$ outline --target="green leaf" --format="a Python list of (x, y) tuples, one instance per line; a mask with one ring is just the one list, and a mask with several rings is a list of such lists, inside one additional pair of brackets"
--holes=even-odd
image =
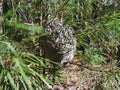
[(14, 81), (14, 77), (11, 76), (9, 72), (7, 74), (8, 80), (9, 78), (10, 83), (15, 90), (19, 90), (18, 89), (16, 86), (16, 85)]
[(21, 23), (20, 23), (13, 21), (6, 21), (5, 24), (5, 26), (16, 28), (25, 30), (34, 31), (35, 33), (44, 34), (45, 34), (45, 32), (43, 28), (38, 25), (34, 25), (27, 23), (29, 24), (25, 23), (27, 24), (23, 23), (25, 24)]

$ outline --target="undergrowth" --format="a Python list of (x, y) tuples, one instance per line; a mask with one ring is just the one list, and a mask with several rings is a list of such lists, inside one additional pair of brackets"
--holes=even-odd
[[(60, 70), (65, 67), (57, 63), (44, 58), (43, 53), (40, 47), (40, 43), (39, 42), (40, 38), (48, 34), (45, 31), (45, 27), (47, 12), (47, 8), (51, 8), (51, 12), (54, 12), (54, 17), (60, 14), (63, 15), (64, 22), (72, 26), (75, 30), (76, 35), (77, 39), (77, 49), (76, 56), (82, 57), (82, 65), (80, 65), (83, 69), (79, 79), (82, 80), (85, 78), (89, 81), (89, 84), (91, 84), (91, 77), (94, 84), (94, 86), (89, 86), (90, 90), (120, 90), (120, 70), (118, 66), (120, 59), (119, 61), (120, 54), (119, 50), (120, 44), (120, 11), (120, 0), (115, 0), (116, 4), (109, 1), (103, 2), (103, 0), (79, 0), (63, 1), (65, 0), (56, 1), (52, 0), (48, 2), (48, 0), (43, 1), (35, 0), (29, 1), (29, 2), (21, 0), (12, 0), (8, 2), (5, 0), (3, 5), (4, 7), (3, 9), (5, 9), (3, 15), (4, 20), (3, 25), (3, 29), (0, 35), (0, 89), (3, 90), (46, 90), (50, 88), (54, 90), (53, 85), (56, 77), (59, 78)], [(48, 7), (45, 5), (49, 4), (52, 6)], [(78, 84), (78, 88), (82, 85)], [(4, 5), (6, 5), (9, 7), (5, 7)]]

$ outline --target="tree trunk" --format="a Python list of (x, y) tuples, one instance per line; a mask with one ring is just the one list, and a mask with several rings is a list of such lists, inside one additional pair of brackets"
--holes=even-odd
[(4, 32), (3, 31), (2, 25), (3, 21), (3, 0), (0, 0), (0, 33)]

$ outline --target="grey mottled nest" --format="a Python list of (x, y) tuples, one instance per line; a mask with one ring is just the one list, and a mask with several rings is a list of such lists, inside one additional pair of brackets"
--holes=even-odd
[(57, 21), (54, 21), (50, 22), (46, 29), (47, 33), (48, 31), (49, 33), (50, 34), (42, 38), (42, 40), (41, 44), (42, 48), (44, 51), (45, 57), (49, 59), (54, 61), (59, 62), (62, 64), (66, 62), (67, 62), (71, 61), (74, 57), (76, 49), (76, 37), (74, 35), (74, 31), (72, 27), (68, 25), (63, 23), (64, 22)]

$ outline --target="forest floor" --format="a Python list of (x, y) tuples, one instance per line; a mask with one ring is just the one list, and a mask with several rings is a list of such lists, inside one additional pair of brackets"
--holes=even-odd
[[(61, 78), (57, 78), (55, 81), (54, 88), (56, 90), (89, 90), (91, 87), (92, 89), (95, 84), (93, 77), (91, 76), (93, 73), (91, 70), (87, 69), (87, 66), (85, 69), (82, 65), (81, 67), (82, 62), (81, 58), (77, 57), (75, 57), (72, 63), (66, 64), (64, 68), (64, 70), (63, 68), (60, 72), (61, 74)], [(84, 73), (84, 77), (83, 75)], [(91, 75), (89, 75), (90, 73)]]
[(79, 57), (75, 57), (73, 61), (70, 63), (65, 65), (65, 67), (59, 71), (60, 73), (60, 77), (55, 78), (54, 89), (57, 90), (105, 90), (104, 86), (103, 88), (103, 83), (105, 82), (105, 78), (104, 74), (110, 73), (114, 74), (112, 73), (117, 73), (115, 72), (116, 67), (112, 67), (111, 64), (101, 65), (92, 66), (86, 65), (82, 63), (84, 61)]

